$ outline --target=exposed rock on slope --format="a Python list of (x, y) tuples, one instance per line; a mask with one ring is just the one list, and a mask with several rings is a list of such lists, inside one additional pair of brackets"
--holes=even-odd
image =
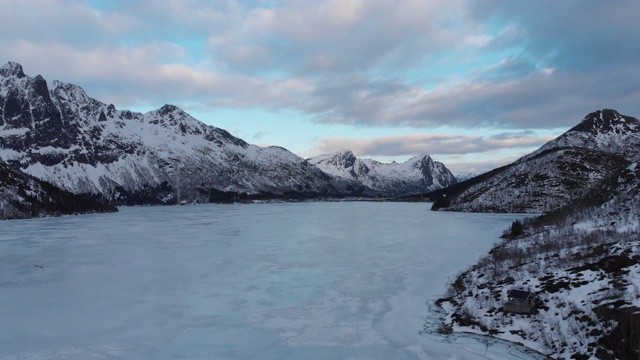
[(0, 159), (27, 173), (50, 182), (75, 193), (98, 193), (122, 203), (173, 203), (181, 201), (207, 201), (220, 192), (230, 192), (301, 197), (363, 195), (369, 190), (356, 183), (327, 175), (303, 159), (282, 148), (251, 145), (221, 129), (203, 124), (175, 106), (169, 105), (143, 114), (114, 108), (90, 97), (78, 86), (54, 80), (51, 88), (41, 76), (28, 77), (18, 63), (10, 62), (0, 68)]
[(358, 159), (349, 149), (341, 152), (317, 156), (307, 160), (327, 173), (357, 182), (377, 192), (383, 196), (396, 196), (422, 193), (443, 188), (456, 183), (455, 176), (441, 163), (433, 160), (427, 155), (417, 156), (402, 163), (383, 163), (370, 159)]
[(5, 163), (0, 161), (0, 219), (19, 219), (57, 215), (62, 215), (118, 211), (115, 207), (102, 199), (85, 195), (76, 195), (16, 170), (12, 169)]
[(601, 110), (590, 114), (579, 124), (556, 139), (551, 141), (533, 153), (522, 158), (511, 164), (473, 178), (446, 189), (429, 194), (436, 202), (433, 208), (457, 211), (544, 213), (561, 207), (589, 192), (597, 185), (618, 173), (632, 162), (638, 160), (637, 151), (631, 150), (640, 147), (640, 122), (634, 118), (621, 115), (613, 110)]

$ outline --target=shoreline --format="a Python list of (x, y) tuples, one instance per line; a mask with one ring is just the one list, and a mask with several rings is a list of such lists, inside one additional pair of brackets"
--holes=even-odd
[(450, 313), (443, 307), (437, 304), (438, 299), (433, 299), (426, 302), (429, 312), (435, 315), (433, 319), (426, 318), (423, 330), (419, 332), (421, 336), (429, 336), (447, 339), (449, 343), (461, 339), (469, 339), (485, 345), (485, 354), (476, 354), (484, 357), (491, 346), (500, 345), (507, 345), (507, 350), (512, 348), (519, 354), (508, 353), (521, 359), (520, 355), (524, 355), (529, 356), (534, 359), (543, 360), (552, 359), (552, 357), (523, 343), (499, 337), (489, 334), (471, 331), (467, 331), (460, 329), (454, 329), (449, 333), (443, 333), (442, 328), (445, 319)]

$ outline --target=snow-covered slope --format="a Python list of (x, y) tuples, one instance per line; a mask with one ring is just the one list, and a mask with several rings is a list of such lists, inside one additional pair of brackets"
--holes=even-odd
[(624, 159), (608, 153), (577, 148), (557, 149), (544, 153), (525, 162), (518, 162), (506, 168), (497, 175), (470, 187), (451, 199), (449, 210), (476, 211), (482, 212), (541, 213), (562, 207), (578, 197), (582, 196), (593, 187), (615, 172), (628, 165)]
[(455, 175), (456, 179), (458, 183), (461, 182), (471, 179), (481, 174), (474, 172), (472, 173), (463, 174), (459, 175)]
[(589, 114), (577, 125), (555, 139), (549, 142), (533, 153), (522, 158), (518, 161), (525, 161), (542, 153), (551, 149), (571, 147), (576, 148), (594, 149), (616, 154), (629, 158), (634, 161), (637, 160), (640, 153), (634, 151), (634, 147), (640, 146), (640, 121), (633, 117), (622, 115), (615, 110), (609, 109), (603, 109)]
[[(444, 329), (489, 334), (501, 338), (522, 343), (554, 358), (580, 358), (619, 359), (636, 358), (640, 342), (640, 230), (640, 165), (635, 161), (598, 189), (564, 208), (524, 222), (524, 234), (520, 236), (509, 236), (474, 266), (466, 270), (453, 282), (448, 294), (440, 303), (447, 312)], [(531, 315), (505, 313), (502, 307), (508, 291), (513, 289), (531, 291), (538, 299)]]
[(634, 118), (621, 115), (613, 110), (601, 110), (589, 114), (582, 122), (559, 137), (546, 144), (538, 150), (522, 158), (511, 164), (471, 179), (438, 193), (430, 194), (437, 200), (433, 208), (457, 211), (503, 212), (521, 212), (538, 213), (547, 212), (561, 207), (591, 191), (598, 184), (619, 172), (640, 157), (640, 122)]
[(383, 163), (370, 159), (358, 159), (349, 149), (335, 153), (316, 156), (307, 160), (325, 172), (346, 179), (356, 181), (385, 196), (396, 196), (423, 193), (446, 187), (455, 183), (456, 179), (450, 171), (441, 163), (433, 160), (428, 155), (416, 156), (402, 163)]
[(59, 215), (118, 211), (114, 206), (97, 197), (76, 195), (14, 169), (10, 168), (6, 163), (0, 161), (0, 220), (9, 219), (20, 219), (53, 215)]
[(157, 110), (143, 113), (117, 109), (90, 97), (78, 86), (54, 80), (50, 88), (41, 76), (30, 77), (25, 75), (20, 64), (9, 62), (0, 68), (0, 159), (25, 172), (58, 185), (75, 193), (99, 193), (111, 198), (143, 203), (189, 201), (208, 201), (211, 190), (255, 194), (286, 194), (300, 197), (357, 195), (366, 193), (367, 189), (356, 183), (329, 176), (293, 153), (278, 147), (258, 147), (233, 136), (224, 130), (202, 123), (175, 106), (166, 105)]

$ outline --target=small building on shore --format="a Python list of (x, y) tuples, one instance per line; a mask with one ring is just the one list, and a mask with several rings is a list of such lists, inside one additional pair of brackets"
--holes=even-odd
[(503, 311), (507, 312), (523, 314), (530, 314), (535, 304), (535, 294), (529, 291), (512, 289), (507, 294), (507, 300), (503, 306)]

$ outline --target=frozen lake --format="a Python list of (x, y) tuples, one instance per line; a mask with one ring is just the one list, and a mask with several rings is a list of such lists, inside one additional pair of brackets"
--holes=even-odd
[(119, 213), (0, 222), (0, 359), (410, 359), (534, 359), (510, 344), (459, 335), (442, 336), (429, 331), (421, 333), (423, 326), (437, 322), (437, 309), (428, 305), (443, 294), (447, 280), (487, 252), (517, 215), (444, 213), (428, 211), (431, 204), (348, 202), (342, 203), (311, 203), (121, 208)]

